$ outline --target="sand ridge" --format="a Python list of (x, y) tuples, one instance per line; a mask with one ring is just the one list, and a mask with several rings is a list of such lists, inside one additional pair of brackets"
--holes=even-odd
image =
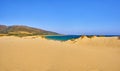
[(77, 39), (73, 41), (70, 40), (65, 42), (56, 41), (52, 40), (48, 40), (44, 38), (42, 38), (38, 36), (33, 36), (18, 38), (20, 37), (8, 36), (2, 36), (4, 37), (0, 37), (0, 71), (120, 71), (120, 39), (119, 41), (117, 37), (95, 37), (91, 38), (91, 39), (86, 37), (82, 39), (80, 38)]

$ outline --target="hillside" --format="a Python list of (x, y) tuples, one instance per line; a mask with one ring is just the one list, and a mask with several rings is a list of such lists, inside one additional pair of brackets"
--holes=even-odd
[(44, 30), (42, 29), (35, 28), (26, 26), (22, 26), (16, 25), (12, 26), (0, 25), (0, 34), (4, 34), (13, 35), (58, 35), (58, 33), (53, 32)]

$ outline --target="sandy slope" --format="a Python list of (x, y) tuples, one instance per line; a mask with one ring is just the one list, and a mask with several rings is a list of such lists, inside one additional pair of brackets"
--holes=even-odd
[(108, 38), (104, 37), (95, 37), (90, 39), (85, 37), (85, 38), (82, 39), (80, 38), (73, 41), (60, 42), (60, 41), (47, 40), (43, 38), (37, 37), (26, 37), (22, 38), (16, 37), (8, 37), (4, 36), (6, 37), (0, 37), (0, 71), (120, 71), (120, 40), (117, 39), (117, 37)]

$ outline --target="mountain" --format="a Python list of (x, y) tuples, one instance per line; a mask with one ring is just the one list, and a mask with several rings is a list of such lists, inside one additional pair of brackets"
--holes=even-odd
[(59, 34), (54, 32), (48, 31), (41, 29), (31, 27), (25, 26), (16, 25), (12, 26), (0, 25), (0, 34), (4, 34), (13, 35), (59, 35)]
[(4, 25), (0, 25), (0, 33), (6, 33), (6, 30), (8, 27)]

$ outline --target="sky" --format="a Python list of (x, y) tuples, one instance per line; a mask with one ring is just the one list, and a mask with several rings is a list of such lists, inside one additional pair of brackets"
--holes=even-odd
[(5, 25), (11, 26), (12, 25), (24, 25), (39, 28), (50, 31), (52, 31), (63, 34), (67, 34), (71, 35), (75, 34), (80, 35), (120, 35), (120, 0), (0, 0), (0, 24)]

